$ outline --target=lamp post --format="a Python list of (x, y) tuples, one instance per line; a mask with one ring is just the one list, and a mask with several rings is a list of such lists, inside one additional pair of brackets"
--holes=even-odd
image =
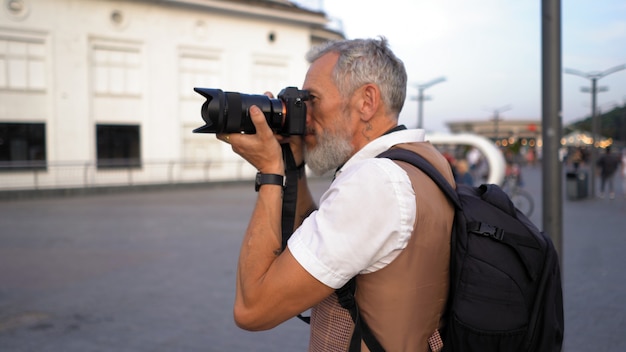
[(584, 72), (573, 69), (565, 69), (564, 72), (570, 74), (579, 76), (591, 80), (591, 88), (583, 87), (580, 91), (591, 93), (591, 101), (592, 109), (591, 113), (592, 123), (592, 138), (591, 161), (590, 159), (591, 167), (591, 171), (590, 180), (591, 184), (590, 197), (595, 197), (595, 179), (597, 156), (596, 142), (597, 142), (599, 130), (598, 126), (597, 105), (597, 93), (607, 91), (608, 87), (598, 87), (596, 82), (600, 79), (613, 73), (626, 69), (626, 63), (618, 66), (613, 67), (601, 72), (593, 71), (595, 72)]
[(424, 90), (433, 86), (436, 84), (446, 81), (446, 77), (440, 77), (423, 84), (416, 85), (418, 92), (416, 99), (418, 102), (418, 123), (417, 128), (423, 128), (423, 104), (424, 100), (428, 100), (430, 98), (424, 95)]
[(500, 113), (507, 111), (511, 109), (511, 105), (505, 105), (507, 106), (499, 107), (501, 108), (490, 110), (493, 112), (494, 130), (494, 142), (499, 146), (499, 122), (501, 119), (500, 117)]

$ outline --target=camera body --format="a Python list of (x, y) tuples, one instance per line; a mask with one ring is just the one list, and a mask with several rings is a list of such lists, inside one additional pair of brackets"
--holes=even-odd
[(205, 122), (204, 126), (194, 129), (193, 133), (238, 133), (255, 134), (256, 130), (249, 114), (249, 108), (253, 105), (258, 106), (264, 114), (268, 124), (273, 131), (284, 136), (293, 135), (304, 135), (306, 127), (306, 106), (305, 101), (309, 99), (309, 92), (295, 87), (284, 88), (278, 95), (278, 99), (273, 99), (263, 95), (253, 95), (234, 92), (225, 92), (219, 89), (203, 88), (197, 87), (193, 89), (206, 99), (201, 108), (201, 116)]

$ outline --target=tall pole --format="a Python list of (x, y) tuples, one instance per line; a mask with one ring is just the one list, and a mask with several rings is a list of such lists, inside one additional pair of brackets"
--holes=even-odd
[(423, 103), (425, 98), (424, 95), (424, 89), (426, 88), (418, 86), (417, 88), (418, 90), (417, 101), (418, 99), (418, 115), (417, 128), (419, 129), (423, 128)]
[(424, 100), (428, 100), (428, 97), (424, 95), (424, 90), (437, 84), (445, 81), (447, 79), (444, 77), (440, 77), (423, 84), (416, 85), (418, 92), (417, 98), (418, 104), (418, 115), (417, 128), (423, 128), (423, 104)]
[(549, 234), (558, 253), (561, 267), (563, 263), (562, 242), (562, 168), (558, 155), (562, 131), (561, 86), (561, 5), (560, 0), (542, 0), (542, 135), (543, 147), (542, 168), (543, 172), (542, 181), (543, 227), (545, 232)]
[(494, 133), (494, 142), (499, 146), (500, 144), (498, 143), (499, 139), (499, 121), (501, 120), (500, 115), (501, 112), (507, 111), (511, 109), (510, 105), (507, 105), (497, 109), (493, 109)]
[(592, 113), (591, 117), (592, 129), (592, 140), (591, 157), (590, 161), (591, 165), (591, 171), (590, 180), (591, 184), (590, 189), (590, 196), (592, 199), (595, 198), (596, 181), (596, 165), (598, 157), (597, 148), (597, 143), (600, 138), (599, 137), (597, 110), (597, 95), (598, 91), (597, 86), (598, 77), (591, 77), (591, 99)]
[(592, 129), (592, 142), (590, 160), (590, 197), (594, 198), (595, 196), (596, 181), (595, 180), (597, 156), (597, 142), (599, 139), (599, 124), (597, 110), (597, 93), (608, 90), (606, 87), (597, 87), (597, 81), (602, 78), (616, 72), (626, 69), (626, 64), (616, 66), (601, 72), (590, 72), (586, 73), (572, 69), (565, 69), (565, 73), (576, 75), (591, 80), (591, 90), (583, 88), (582, 91), (591, 93), (591, 103), (592, 107), (591, 116), (592, 121), (591, 125)]
[(500, 118), (499, 116), (499, 112), (496, 110), (494, 114), (494, 138), (497, 145), (499, 138), (499, 122)]

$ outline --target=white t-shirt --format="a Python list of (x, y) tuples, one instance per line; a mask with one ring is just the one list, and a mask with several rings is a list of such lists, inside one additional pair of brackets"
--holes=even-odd
[(318, 209), (309, 216), (290, 238), (288, 246), (295, 259), (313, 276), (326, 285), (336, 289), (341, 287), (356, 274), (374, 272), (386, 266), (405, 248), (412, 233), (416, 214), (415, 195), (409, 178), (405, 171), (388, 158), (374, 158), (395, 144), (424, 141), (424, 130), (401, 130), (380, 137), (369, 143), (348, 160), (337, 172), (334, 180), (327, 191), (322, 195)]

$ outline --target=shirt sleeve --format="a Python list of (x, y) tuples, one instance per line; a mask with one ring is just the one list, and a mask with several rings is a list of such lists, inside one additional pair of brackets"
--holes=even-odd
[(382, 158), (372, 158), (352, 165), (338, 176), (321, 198), (319, 209), (308, 217), (292, 236), (288, 243), (290, 251), (307, 272), (326, 285), (335, 289), (343, 286), (349, 279), (358, 274), (377, 271), (391, 262), (407, 244), (413, 229), (416, 205), (414, 192), (406, 172), (391, 160)]

